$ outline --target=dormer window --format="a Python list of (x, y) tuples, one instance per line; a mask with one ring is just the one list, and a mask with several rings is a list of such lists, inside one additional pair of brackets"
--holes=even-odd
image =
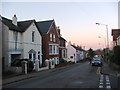
[(35, 32), (36, 31), (32, 31), (32, 42), (34, 42), (35, 38), (35, 34), (34, 36)]

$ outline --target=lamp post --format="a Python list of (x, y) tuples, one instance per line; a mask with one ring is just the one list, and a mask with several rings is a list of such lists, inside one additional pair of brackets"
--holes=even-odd
[(109, 50), (109, 43), (108, 32), (108, 25), (107, 24), (95, 23), (98, 25), (102, 25), (106, 26), (107, 34), (107, 47)]
[(98, 38), (103, 38), (105, 42), (104, 46), (105, 46), (106, 49), (106, 38), (104, 37), (98, 36)]
[(104, 25), (106, 28), (107, 33), (106, 31), (107, 35), (106, 34), (107, 38), (107, 48), (106, 46), (107, 50), (107, 54), (106, 59), (108, 63), (108, 58), (109, 48), (109, 44), (108, 31), (108, 25), (107, 24), (95, 23), (98, 25)]

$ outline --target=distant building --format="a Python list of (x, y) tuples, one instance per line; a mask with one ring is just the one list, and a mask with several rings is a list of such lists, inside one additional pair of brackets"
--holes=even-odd
[(69, 42), (67, 48), (67, 59), (68, 57), (67, 61), (70, 61), (75, 62), (75, 63), (80, 61), (81, 60), (85, 59), (86, 57), (85, 49), (84, 51), (81, 47), (77, 46), (71, 44), (71, 42)]

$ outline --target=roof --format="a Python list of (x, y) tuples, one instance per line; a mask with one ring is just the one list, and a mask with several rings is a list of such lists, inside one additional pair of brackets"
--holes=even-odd
[(77, 50), (84, 51), (82, 48), (74, 45), (70, 45), (72, 46)]
[(62, 37), (60, 35), (60, 39), (65, 40), (63, 41), (67, 41)]
[(21, 32), (21, 29), (17, 26), (12, 23), (12, 20), (8, 19), (4, 17), (2, 17), (2, 22), (7, 26), (8, 26), (10, 30), (14, 30), (15, 31)]
[(120, 36), (120, 29), (112, 29), (112, 31), (113, 41), (116, 41), (118, 36)]
[(42, 33), (47, 33), (48, 32), (51, 25), (54, 21), (55, 20), (47, 20), (49, 21), (44, 21), (36, 22), (38, 28), (41, 33), (44, 34)]
[(18, 22), (18, 25), (19, 27), (23, 32), (27, 30), (26, 29), (31, 25), (31, 23), (35, 22), (35, 20), (29, 20), (25, 21), (22, 21)]
[[(6, 18), (8, 18), (2, 17), (2, 21), (5, 25), (8, 26), (10, 30), (18, 31), (18, 32), (23, 32), (26, 31), (27, 28), (34, 22), (36, 24), (36, 21), (35, 20), (19, 21), (19, 22), (17, 22), (17, 26), (12, 23), (12, 20)], [(42, 33), (40, 32), (40, 34)], [(37, 26), (37, 25), (36, 25)], [(38, 28), (38, 27), (37, 27)]]

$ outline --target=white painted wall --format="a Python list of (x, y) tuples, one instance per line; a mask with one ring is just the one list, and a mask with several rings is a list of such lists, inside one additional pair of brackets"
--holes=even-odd
[(84, 52), (82, 51), (80, 51), (80, 60), (83, 60), (85, 55), (84, 56)]
[(9, 35), (8, 37), (9, 32), (9, 28), (4, 24), (2, 22), (2, 56), (4, 59), (4, 63), (5, 67), (7, 67), (9, 63), (8, 59), (9, 57), (8, 53), (9, 53), (8, 49), (9, 43), (8, 44)]
[[(76, 49), (73, 47), (72, 47), (70, 43), (69, 43), (67, 47), (67, 59), (68, 57), (67, 61), (77, 62), (76, 61)], [(72, 56), (73, 56), (73, 58), (69, 58)], [(75, 55), (75, 56), (74, 57), (74, 55)]]
[[(14, 31), (13, 30), (9, 30), (9, 42), (8, 40), (9, 44), (9, 49), (15, 49), (15, 44)], [(16, 33), (18, 33), (17, 36), (17, 49), (22, 49), (22, 33), (18, 32)]]
[(117, 39), (117, 45), (120, 45), (120, 35)]
[[(2, 23), (0, 18), (0, 81), (1, 79), (2, 81)], [(0, 82), (0, 86), (1, 84), (1, 80)]]
[[(29, 27), (23, 34), (23, 49), (24, 47), (23, 54), (24, 59), (25, 58), (29, 58), (29, 53), (28, 52), (32, 49), (36, 51), (36, 58), (38, 58), (38, 51), (40, 51), (41, 55), (42, 55), (42, 42), (42, 38), (38, 30), (37, 29), (37, 28), (33, 22)], [(33, 43), (32, 40), (32, 31), (35, 31), (35, 40)], [(41, 59), (41, 63), (42, 61), (42, 56), (41, 56), (40, 55)]]

